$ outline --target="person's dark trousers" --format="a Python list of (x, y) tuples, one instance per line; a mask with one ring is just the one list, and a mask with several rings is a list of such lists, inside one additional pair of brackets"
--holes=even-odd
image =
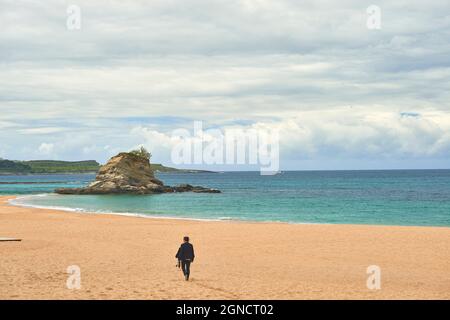
[(181, 265), (183, 272), (184, 276), (185, 275), (187, 281), (189, 279), (190, 271), (190, 267), (191, 261), (189, 260), (183, 260), (181, 261)]

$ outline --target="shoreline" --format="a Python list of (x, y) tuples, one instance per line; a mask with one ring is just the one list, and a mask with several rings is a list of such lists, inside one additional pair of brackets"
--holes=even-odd
[[(111, 214), (91, 214), (14, 206), (6, 202), (15, 196), (0, 196), (0, 236), (20, 238), (21, 242), (0, 243), (0, 299), (264, 299), (450, 299), (450, 256), (450, 228), (444, 227), (313, 224), (296, 224), (263, 222), (217, 221), (201, 221), (155, 218), (147, 219)], [(195, 245), (197, 257), (192, 267), (191, 281), (185, 282), (175, 264), (174, 256), (182, 237), (187, 234)], [(82, 275), (81, 290), (69, 290), (66, 286), (67, 266), (79, 265)], [(382, 273), (381, 290), (368, 290), (366, 267), (379, 264)]]
[[(397, 227), (407, 227), (442, 228), (450, 228), (450, 226), (426, 225), (400, 225), (378, 224), (365, 224), (343, 223), (329, 223), (299, 222), (280, 221), (262, 220), (227, 219), (201, 218), (176, 217), (174, 216), (158, 216), (144, 213), (122, 212), (114, 212), (108, 211), (104, 212), (94, 211), (86, 211), (82, 209), (66, 207), (52, 206), (43, 206), (27, 204), (12, 203), (12, 201), (29, 196), (31, 195), (0, 195), (0, 199), (3, 197), (12, 197), (6, 201), (9, 205), (14, 206), (35, 209), (60, 211), (72, 213), (95, 215), (105, 215), (120, 216), (141, 218), (148, 219), (160, 219), (188, 221), (211, 222), (221, 222), (244, 223), (280, 224), (297, 225), (325, 225), (348, 226)], [(53, 193), (44, 193), (42, 194), (32, 194), (35, 196), (41, 196)]]

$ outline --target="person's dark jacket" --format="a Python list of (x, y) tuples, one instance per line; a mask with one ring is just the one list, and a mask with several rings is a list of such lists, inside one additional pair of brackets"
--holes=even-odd
[(192, 263), (194, 260), (194, 256), (195, 258), (193, 245), (187, 242), (186, 242), (182, 244), (181, 245), (175, 257), (179, 260), (190, 260)]

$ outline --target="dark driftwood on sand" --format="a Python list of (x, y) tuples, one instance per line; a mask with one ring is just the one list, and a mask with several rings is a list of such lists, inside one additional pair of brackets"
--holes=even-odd
[(22, 241), (22, 239), (14, 238), (10, 238), (0, 237), (0, 242), (4, 242), (17, 241)]

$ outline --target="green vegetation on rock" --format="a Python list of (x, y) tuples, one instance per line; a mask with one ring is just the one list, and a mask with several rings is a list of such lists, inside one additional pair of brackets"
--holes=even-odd
[(139, 149), (133, 150), (128, 153), (131, 154), (141, 157), (150, 161), (151, 156), (152, 156), (150, 152), (148, 152), (145, 148), (141, 146)]

